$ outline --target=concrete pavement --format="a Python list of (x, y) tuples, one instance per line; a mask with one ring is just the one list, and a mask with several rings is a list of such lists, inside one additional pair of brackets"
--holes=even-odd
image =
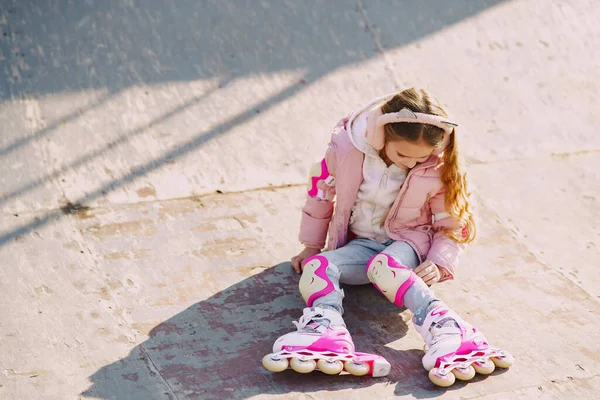
[[(5, 0), (0, 7), (0, 399), (324, 399), (337, 398), (552, 399), (595, 398), (600, 387), (600, 279), (596, 271), (600, 258), (600, 166), (599, 105), (600, 59), (599, 3), (586, 0), (455, 1), (441, 6), (441, 2), (333, 1), (294, 2), (262, 1), (158, 2), (119, 1), (93, 4), (66, 0), (38, 4)], [(410, 323), (410, 314), (388, 303), (371, 286), (346, 288), (345, 318), (359, 350), (384, 355), (393, 365), (386, 378), (329, 377), (322, 374), (268, 373), (259, 364), (277, 336), (291, 330), (303, 306), (288, 259), (300, 249), (296, 240), (307, 165), (322, 154), (332, 126), (349, 110), (370, 98), (409, 86), (425, 87), (438, 96), (460, 123), (461, 146), (477, 206), (480, 234), (463, 259), (456, 280), (436, 286), (436, 293), (483, 332), (493, 344), (509, 349), (516, 357), (515, 367), (445, 389), (433, 387), (420, 363), (422, 342)]]

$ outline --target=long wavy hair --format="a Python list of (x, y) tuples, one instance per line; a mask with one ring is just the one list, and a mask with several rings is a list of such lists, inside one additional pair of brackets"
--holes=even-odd
[[(459, 157), (456, 128), (451, 134), (448, 146), (444, 149), (441, 157), (441, 180), (446, 189), (445, 198), (446, 211), (461, 225), (459, 229), (444, 229), (445, 234), (459, 243), (468, 243), (474, 240), (477, 232), (473, 215), (470, 210), (468, 186), (466, 176), (462, 169)], [(425, 90), (410, 88), (397, 94), (382, 106), (383, 113), (390, 113), (397, 112), (406, 107), (415, 112), (430, 114), (447, 117), (447, 113), (438, 101)], [(401, 138), (413, 142), (424, 142), (436, 148), (442, 145), (444, 132), (441, 128), (432, 125), (400, 122), (385, 125), (384, 129), (386, 142)]]

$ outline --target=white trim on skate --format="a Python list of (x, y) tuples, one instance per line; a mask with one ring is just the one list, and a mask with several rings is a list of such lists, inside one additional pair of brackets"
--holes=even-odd
[[(304, 333), (298, 334), (298, 332), (293, 332), (282, 336), (276, 340), (273, 346), (273, 351), (274, 353), (282, 351), (286, 347), (291, 345), (296, 346), (310, 346), (317, 339), (322, 335), (318, 333)], [(289, 338), (293, 338), (293, 342), (291, 344)]]

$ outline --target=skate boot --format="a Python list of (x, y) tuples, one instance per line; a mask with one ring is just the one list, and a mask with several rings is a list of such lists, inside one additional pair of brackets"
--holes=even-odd
[(372, 354), (355, 352), (354, 344), (340, 314), (332, 309), (318, 307), (304, 308), (303, 314), (298, 322), (294, 321), (297, 331), (286, 334), (277, 339), (273, 346), (273, 353), (265, 355), (262, 360), (262, 365), (268, 370), (275, 372), (281, 372), (289, 367), (299, 373), (309, 373), (317, 369), (326, 374), (335, 375), (339, 374), (344, 370), (353, 375), (359, 376), (370, 374), (374, 377), (386, 376), (390, 371), (390, 364), (382, 357)]
[(476, 372), (482, 374), (491, 374), (496, 366), (502, 368), (509, 368), (514, 362), (513, 356), (506, 351), (490, 347), (484, 335), (466, 322), (441, 302), (436, 302), (428, 312), (423, 325), (419, 326), (415, 324), (417, 330), (426, 342), (427, 351), (422, 360), (424, 368), (429, 371), (429, 378), (434, 384), (444, 387), (451, 386), (457, 380), (469, 380), (473, 378)]

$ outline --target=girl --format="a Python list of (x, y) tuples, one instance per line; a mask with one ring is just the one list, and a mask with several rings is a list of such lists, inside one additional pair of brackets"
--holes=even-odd
[[(308, 195), (303, 211), (299, 238), (306, 248), (291, 260), (296, 273), (303, 271), (299, 284), (301, 294), (308, 305), (296, 325), (297, 331), (282, 336), (274, 343), (273, 352), (262, 359), (265, 368), (277, 372), (290, 367), (298, 372), (310, 372), (317, 367), (325, 373), (337, 374), (344, 370), (356, 375), (386, 376), (391, 367), (385, 359), (376, 355), (354, 352), (354, 345), (343, 320), (341, 283), (356, 285), (371, 283), (392, 302), (413, 311), (413, 323), (429, 348), (422, 360), (431, 380), (439, 386), (451, 386), (456, 379), (469, 380), (477, 373), (490, 374), (496, 366), (507, 368), (514, 362), (510, 353), (490, 347), (481, 333), (468, 324), (436, 297), (428, 286), (453, 278), (463, 248), (475, 238), (475, 224), (469, 208), (467, 184), (458, 162), (456, 126), (439, 103), (424, 90), (408, 89), (395, 95), (377, 99), (341, 120), (334, 130), (324, 159), (311, 168)], [(330, 237), (326, 252), (321, 253), (328, 232)]]

